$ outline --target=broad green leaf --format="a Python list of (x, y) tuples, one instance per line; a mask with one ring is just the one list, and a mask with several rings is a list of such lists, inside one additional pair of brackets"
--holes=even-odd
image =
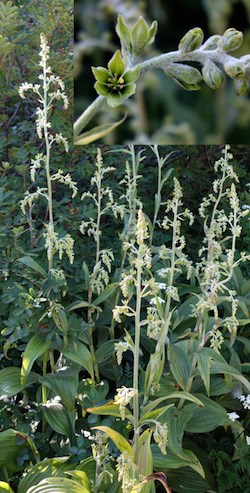
[(74, 434), (76, 415), (75, 411), (68, 411), (61, 403), (55, 402), (56, 403), (48, 403), (43, 405), (43, 412), (46, 420), (53, 430), (60, 434), (68, 437), (72, 441)]
[(100, 308), (93, 304), (89, 303), (88, 302), (83, 300), (84, 301), (76, 301), (70, 304), (67, 308), (68, 312), (82, 308), (90, 308), (97, 311), (100, 311)]
[(201, 350), (201, 352), (197, 354), (197, 362), (200, 375), (204, 383), (208, 396), (210, 395), (210, 372), (211, 360), (211, 356), (208, 355)]
[(37, 485), (32, 487), (27, 490), (27, 493), (91, 493), (84, 486), (79, 484), (79, 483), (67, 478), (58, 478), (50, 477), (45, 479)]
[(175, 344), (174, 345), (169, 343), (168, 350), (168, 358), (170, 362), (170, 368), (171, 372), (179, 385), (185, 390), (185, 388), (188, 382), (189, 378), (191, 374), (191, 364), (189, 359), (187, 355), (182, 348)]
[[(121, 416), (119, 408), (119, 405), (112, 402), (109, 403), (104, 405), (86, 409), (86, 411), (93, 414), (102, 415), (112, 416), (120, 418)], [(126, 418), (132, 423), (133, 423), (133, 416), (126, 407), (125, 414)]]
[[(152, 452), (150, 444), (153, 430), (148, 428), (139, 436), (139, 448), (138, 467), (139, 473), (144, 477), (153, 474), (153, 461)], [(141, 493), (153, 493), (155, 490), (153, 483), (149, 484), (145, 484), (141, 490), (140, 489)]]
[(99, 364), (104, 362), (108, 360), (114, 356), (114, 344), (117, 342), (119, 342), (118, 338), (117, 340), (113, 340), (107, 341), (98, 348), (95, 354), (97, 363)]
[(153, 410), (143, 415), (139, 421), (140, 425), (146, 424), (149, 421), (154, 419), (155, 420), (159, 419), (167, 410), (174, 406), (174, 404), (170, 404), (170, 405), (163, 406)]
[[(21, 372), (20, 368), (16, 367), (8, 367), (0, 370), (0, 395), (3, 396), (11, 397), (24, 390), (24, 386), (21, 382)], [(26, 384), (27, 385), (37, 381), (40, 377), (34, 373), (30, 373), (27, 379)]]
[(79, 373), (76, 369), (72, 368), (62, 368), (62, 369), (53, 374), (48, 374), (44, 377), (39, 380), (55, 393), (55, 395), (60, 395), (62, 402), (69, 411), (73, 410), (75, 406), (75, 401), (77, 393), (78, 383), (78, 377)]
[(98, 126), (89, 131), (82, 134), (76, 137), (74, 143), (76, 145), (86, 145), (97, 140), (105, 136), (111, 132), (125, 121), (127, 114), (125, 114), (123, 118), (117, 122), (113, 123), (109, 123), (101, 125)]
[(219, 404), (210, 399), (202, 394), (198, 394), (199, 399), (203, 402), (204, 406), (203, 408), (198, 408), (193, 404), (189, 404), (185, 406), (186, 410), (191, 412), (192, 415), (190, 420), (185, 424), (185, 430), (191, 433), (206, 433), (215, 429), (220, 426), (224, 426), (230, 424), (226, 409)]
[(69, 326), (67, 316), (64, 310), (65, 309), (60, 308), (59, 310), (54, 310), (52, 314), (52, 317), (58, 329), (62, 331), (65, 335), (67, 333)]
[[(22, 470), (24, 468), (17, 465), (17, 458), (21, 452), (22, 448), (32, 445), (31, 450), (34, 451), (34, 447), (32, 442), (30, 438), (26, 434), (12, 429), (8, 429), (0, 433), (0, 468), (6, 468), (9, 474)], [(19, 445), (19, 439), (21, 439), (21, 443)]]
[(128, 452), (132, 459), (134, 460), (134, 453), (132, 448), (127, 440), (121, 434), (107, 426), (99, 426), (91, 428), (93, 429), (97, 429), (102, 431), (105, 432), (114, 443), (121, 452), (121, 453), (126, 452)]
[(49, 477), (62, 477), (66, 471), (72, 469), (72, 464), (68, 462), (70, 457), (58, 457), (56, 458), (47, 458), (36, 464), (32, 468), (28, 470), (27, 474), (22, 478), (17, 489), (17, 493), (26, 493), (28, 489), (34, 486), (39, 484), (43, 480)]
[(47, 277), (47, 273), (32, 257), (28, 256), (25, 256), (17, 260), (17, 262), (19, 262), (28, 267), (34, 271), (42, 275), (43, 279)]
[(94, 372), (92, 359), (90, 351), (88, 349), (82, 342), (78, 341), (69, 341), (66, 347), (62, 348), (61, 351), (64, 356), (70, 360), (80, 365), (87, 370), (93, 380), (94, 380)]
[(14, 493), (12, 489), (8, 483), (1, 481), (0, 482), (0, 493)]
[(188, 467), (192, 469), (199, 474), (199, 476), (204, 478), (204, 470), (200, 462), (196, 456), (192, 451), (184, 449), (182, 451), (182, 457), (176, 455), (172, 450), (168, 450), (167, 454), (163, 455), (160, 451), (159, 447), (155, 444), (151, 445), (152, 450), (154, 470), (159, 471), (164, 471), (174, 469), (179, 469), (183, 467)]
[(21, 382), (24, 386), (27, 377), (30, 372), (34, 362), (49, 349), (50, 342), (43, 339), (36, 333), (30, 340), (27, 345), (22, 357), (21, 378)]
[(113, 284), (109, 284), (102, 292), (93, 302), (94, 305), (98, 305), (102, 303), (108, 299), (111, 295), (113, 295), (116, 290), (119, 286), (118, 283), (111, 283)]
[[(173, 408), (169, 409), (167, 413), (165, 418), (168, 426), (168, 448), (181, 458), (186, 457), (186, 455), (182, 448), (182, 441), (184, 433), (186, 426), (192, 415), (192, 411), (186, 408), (190, 405), (186, 405), (185, 408), (178, 410), (177, 408)], [(196, 408), (195, 404), (191, 405)]]
[(200, 475), (193, 470), (189, 468), (185, 467), (186, 468), (181, 468), (177, 471), (168, 471), (168, 480), (171, 487), (174, 492), (179, 493), (207, 493), (209, 492), (214, 493), (218, 491), (207, 479), (203, 479)]
[(150, 412), (160, 404), (164, 401), (168, 399), (181, 399), (188, 400), (195, 403), (199, 406), (203, 406), (203, 403), (199, 399), (188, 392), (181, 391), (179, 392), (172, 392), (163, 397), (158, 398), (150, 402), (145, 406), (142, 409), (141, 415), (144, 419), (144, 416)]

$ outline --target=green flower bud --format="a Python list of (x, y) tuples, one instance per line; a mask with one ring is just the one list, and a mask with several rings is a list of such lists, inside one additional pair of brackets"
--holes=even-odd
[(233, 28), (230, 28), (225, 31), (219, 42), (219, 48), (223, 50), (224, 51), (233, 51), (237, 49), (241, 46), (243, 39), (243, 33)]
[(221, 36), (219, 35), (212, 35), (212, 36), (208, 38), (206, 42), (202, 45), (202, 50), (216, 50), (218, 47), (218, 43), (221, 38)]
[(222, 87), (224, 80), (224, 76), (222, 72), (217, 65), (213, 62), (209, 60), (207, 60), (204, 65), (202, 69), (202, 72), (203, 78), (206, 84), (212, 89), (219, 89)]
[(128, 51), (130, 53), (132, 52), (132, 48), (130, 31), (128, 27), (124, 21), (123, 17), (120, 14), (118, 17), (118, 21), (116, 27), (116, 31), (120, 39), (122, 47), (124, 47), (126, 51)]
[(225, 62), (224, 69), (225, 71), (230, 78), (235, 79), (242, 78), (245, 74), (245, 69), (244, 65), (240, 62), (236, 60), (234, 63), (234, 61), (230, 61), (226, 63)]
[(122, 48), (132, 56), (136, 56), (141, 55), (154, 41), (156, 32), (158, 27), (157, 21), (153, 21), (150, 28), (142, 16), (136, 23), (131, 31), (124, 21), (123, 17), (119, 14), (116, 29), (118, 35), (121, 41)]
[(203, 31), (199, 28), (197, 27), (190, 30), (184, 35), (179, 44), (179, 50), (185, 53), (187, 53), (195, 50), (199, 48), (202, 44), (204, 36)]
[(93, 73), (97, 81), (94, 86), (98, 94), (107, 97), (107, 102), (112, 108), (122, 104), (123, 100), (135, 93), (135, 87), (136, 89), (135, 81), (138, 79), (140, 71), (140, 67), (138, 66), (133, 69), (127, 70), (119, 49), (113, 56), (108, 65), (108, 69), (101, 67), (92, 67)]
[(249, 82), (248, 82), (246, 78), (242, 77), (234, 80), (234, 89), (237, 95), (239, 96), (243, 96), (247, 94), (250, 88)]
[(165, 73), (179, 85), (183, 88), (189, 91), (198, 90), (200, 89), (199, 83), (203, 80), (200, 71), (195, 68), (191, 66), (183, 64), (177, 63), (171, 63), (168, 67), (164, 69)]

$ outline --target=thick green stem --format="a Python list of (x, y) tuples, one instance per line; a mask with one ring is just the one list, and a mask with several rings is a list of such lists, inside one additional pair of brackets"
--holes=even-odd
[(141, 301), (141, 273), (142, 275), (141, 266), (140, 253), (138, 252), (137, 280), (137, 281), (136, 282), (136, 304), (135, 327), (135, 338), (134, 361), (133, 382), (133, 386), (135, 393), (133, 400), (134, 431), (134, 445), (135, 463), (138, 464), (139, 444), (139, 431), (140, 433), (139, 424), (139, 394), (138, 396), (139, 388), (139, 361), (140, 339), (140, 323)]

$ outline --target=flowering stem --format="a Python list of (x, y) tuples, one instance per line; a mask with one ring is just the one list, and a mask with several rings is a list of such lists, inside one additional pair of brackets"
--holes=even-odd
[(91, 104), (80, 116), (76, 121), (74, 124), (74, 137), (77, 137), (80, 133), (82, 129), (86, 127), (87, 123), (88, 124), (101, 108), (104, 104), (106, 100), (106, 97), (102, 96), (98, 96)]
[(134, 445), (135, 463), (138, 464), (139, 442), (139, 402), (138, 389), (139, 367), (139, 360), (140, 338), (140, 322), (141, 300), (141, 279), (142, 271), (141, 265), (140, 252), (138, 252), (137, 280), (136, 281), (136, 303), (135, 326), (135, 337), (134, 360), (133, 383), (133, 387), (135, 392), (133, 400), (134, 431)]
[[(214, 50), (207, 50), (200, 48), (199, 49), (186, 53), (179, 50), (168, 52), (144, 61), (140, 65), (140, 74), (159, 68), (163, 69), (168, 67), (169, 64), (179, 62), (197, 62), (203, 65), (209, 60), (219, 64), (223, 65), (227, 62), (235, 62), (235, 58), (224, 51)], [(107, 96), (98, 96), (80, 116), (74, 124), (74, 137), (77, 137), (102, 107), (107, 100)], [(130, 66), (131, 71), (136, 68), (136, 66)]]

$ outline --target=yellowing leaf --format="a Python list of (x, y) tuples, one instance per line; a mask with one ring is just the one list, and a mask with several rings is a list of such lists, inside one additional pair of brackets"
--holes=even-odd
[(114, 430), (106, 426), (98, 426), (96, 427), (91, 428), (93, 429), (97, 429), (102, 431), (106, 433), (109, 437), (115, 444), (117, 447), (122, 453), (127, 451), (134, 461), (134, 453), (132, 448), (127, 440), (121, 434)]

